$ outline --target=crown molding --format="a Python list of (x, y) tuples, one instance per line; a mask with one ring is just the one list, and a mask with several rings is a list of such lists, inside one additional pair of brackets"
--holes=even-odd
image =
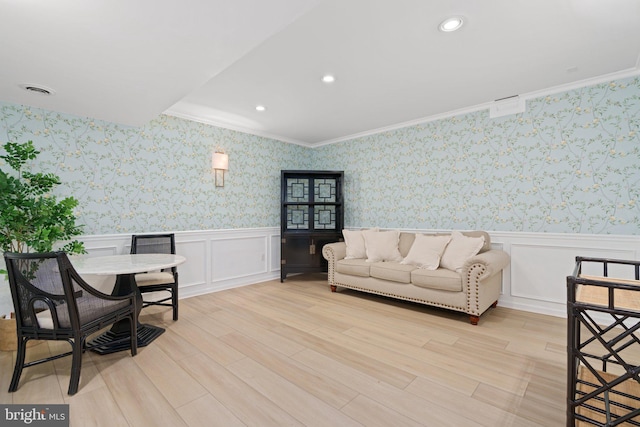
[[(315, 148), (386, 132), (417, 125), (484, 110), (488, 110), (494, 105), (494, 101), (483, 103), (438, 114), (365, 131), (315, 143), (305, 142), (267, 133), (244, 127), (231, 125), (225, 122), (196, 116), (168, 109), (163, 114), (211, 125), (218, 127), (289, 143), (310, 148)], [(640, 54), (636, 66), (632, 68), (591, 78), (581, 80), (519, 95), (520, 99), (528, 100), (595, 85), (611, 81), (640, 75)]]
[(621, 79), (625, 78), (634, 77), (640, 75), (640, 66), (613, 73), (603, 75), (587, 79), (585, 79), (562, 85), (560, 85), (528, 93), (520, 96), (527, 100), (546, 96), (562, 92), (565, 92), (595, 85)]
[(482, 110), (489, 109), (493, 102), (489, 102), (472, 106), (422, 118), (395, 124), (358, 133), (346, 136), (324, 141), (311, 145), (316, 147), (333, 144), (349, 140), (368, 136), (412, 126), (444, 119), (460, 115), (476, 112)]
[[(470, 113), (490, 109), (494, 101), (489, 102), (447, 112), (410, 121), (396, 124), (376, 129), (333, 139), (311, 145), (317, 147), (328, 145), (385, 132), (391, 131), (407, 127), (435, 121)], [(522, 100), (528, 100), (577, 89), (624, 78), (634, 77), (640, 75), (640, 64), (638, 66), (625, 70), (596, 77), (556, 86), (537, 91), (518, 95)], [(640, 62), (640, 55), (638, 61)]]
[(162, 113), (162, 114), (192, 121), (206, 124), (221, 128), (248, 134), (258, 136), (283, 142), (308, 147), (312, 147), (312, 145), (308, 143), (280, 136), (258, 131), (257, 130), (229, 124), (222, 121), (218, 121), (211, 119), (175, 111), (170, 108)]

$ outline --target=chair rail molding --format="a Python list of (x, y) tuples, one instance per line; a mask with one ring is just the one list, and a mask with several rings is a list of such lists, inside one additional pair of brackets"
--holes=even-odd
[[(572, 275), (576, 255), (636, 260), (640, 258), (640, 236), (488, 231), (494, 248), (503, 250), (511, 255), (511, 263), (503, 272), (502, 292), (499, 301), (499, 306), (561, 317), (566, 317), (566, 277)], [(266, 227), (247, 229), (175, 231), (177, 252), (188, 259), (179, 267), (180, 281), (180, 297), (184, 298), (275, 279), (280, 276), (280, 227)], [(129, 254), (130, 234), (84, 236), (80, 237), (90, 255)], [(430, 229), (404, 229), (400, 231), (430, 233), (451, 231)], [(354, 226), (349, 228), (364, 228)]]
[[(178, 267), (180, 298), (186, 298), (208, 293), (275, 279), (279, 277), (279, 227), (221, 230), (169, 231), (175, 234), (177, 253), (186, 257), (187, 261)], [(88, 253), (95, 256), (121, 254), (128, 254), (130, 250), (131, 234), (115, 234), (113, 235), (93, 235), (81, 236), (80, 240), (84, 242)]]

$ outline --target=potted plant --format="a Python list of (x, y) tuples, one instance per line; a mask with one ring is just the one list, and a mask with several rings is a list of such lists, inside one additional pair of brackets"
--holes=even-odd
[[(0, 156), (11, 170), (5, 170), (4, 165), (0, 165), (0, 250), (12, 252), (48, 252), (54, 250), (63, 250), (69, 253), (85, 253), (83, 243), (70, 238), (82, 234), (82, 225), (76, 225), (76, 218), (73, 210), (79, 203), (74, 197), (67, 197), (60, 200), (50, 192), (61, 183), (59, 177), (52, 173), (32, 173), (24, 166), (30, 161), (36, 158), (39, 153), (34, 147), (32, 140), (22, 144), (9, 142), (3, 145), (6, 154)], [(6, 270), (0, 268), (0, 278), (6, 278)], [(0, 303), (0, 317), (9, 313), (2, 313)], [(10, 302), (4, 305), (12, 306)], [(2, 295), (9, 295), (7, 291)]]

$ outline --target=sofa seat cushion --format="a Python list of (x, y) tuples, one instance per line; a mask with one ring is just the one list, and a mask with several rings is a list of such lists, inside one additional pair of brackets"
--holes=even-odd
[(462, 276), (457, 272), (442, 268), (436, 270), (416, 269), (411, 272), (411, 283), (416, 286), (426, 288), (458, 292), (462, 291)]
[(366, 259), (343, 259), (336, 262), (335, 271), (340, 273), (357, 276), (366, 277), (370, 277), (370, 267), (372, 264), (367, 262)]
[(371, 276), (379, 279), (408, 284), (411, 283), (411, 272), (417, 268), (415, 266), (402, 264), (395, 262), (378, 262), (371, 264), (370, 273)]

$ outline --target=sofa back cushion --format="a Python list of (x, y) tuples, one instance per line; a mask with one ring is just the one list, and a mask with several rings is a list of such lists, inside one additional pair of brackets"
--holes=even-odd
[(407, 256), (413, 244), (415, 237), (415, 233), (405, 232), (401, 232), (399, 237), (398, 248), (401, 255), (404, 259)]

